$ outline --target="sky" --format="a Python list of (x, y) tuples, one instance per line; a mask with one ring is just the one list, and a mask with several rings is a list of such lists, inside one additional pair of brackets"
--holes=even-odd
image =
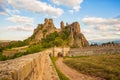
[(80, 25), (81, 31), (85, 36), (87, 39), (88, 40), (100, 40), (105, 39), (109, 40), (114, 39), (120, 39), (120, 0), (0, 0), (0, 40), (23, 40), (27, 38), (32, 35), (33, 31), (37, 26), (38, 24), (43, 23), (45, 18), (53, 18), (55, 26), (58, 28), (60, 27), (60, 23), (62, 20), (66, 24), (67, 21), (70, 25), (73, 22), (78, 21)]

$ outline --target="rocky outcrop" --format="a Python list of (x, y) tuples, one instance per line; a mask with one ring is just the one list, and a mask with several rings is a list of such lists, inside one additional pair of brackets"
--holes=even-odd
[(85, 47), (89, 45), (89, 44), (85, 37), (81, 32), (80, 30), (80, 26), (78, 22), (75, 22), (71, 24), (66, 23), (66, 26), (65, 26), (63, 21), (61, 21), (60, 25), (60, 29), (56, 29), (56, 26), (55, 28), (54, 23), (52, 19), (47, 19), (47, 17), (44, 21), (44, 24), (38, 24), (38, 26), (34, 31), (33, 36), (32, 34), (30, 43), (36, 43), (40, 42), (42, 38), (44, 38), (51, 33), (55, 32), (56, 30), (58, 33), (62, 33), (62, 31), (67, 30), (71, 33), (70, 34), (69, 36), (67, 35), (69, 38), (69, 46), (78, 47)]
[(69, 31), (70, 31), (70, 35), (69, 36), (70, 40), (69, 45), (75, 47), (84, 47), (89, 46), (89, 44), (85, 37), (81, 32), (80, 30), (80, 26), (78, 22), (75, 22), (71, 24), (67, 26), (66, 26)]
[(63, 31), (64, 28), (64, 23), (65, 22), (61, 21), (60, 26)]
[(47, 35), (56, 31), (56, 27), (55, 27), (52, 19), (47, 19), (47, 17), (44, 21), (44, 24), (38, 24), (38, 26), (35, 30), (34, 28), (34, 32), (32, 36), (31, 37), (31, 44), (34, 43), (39, 43), (37, 42), (41, 41), (41, 39), (47, 36)]

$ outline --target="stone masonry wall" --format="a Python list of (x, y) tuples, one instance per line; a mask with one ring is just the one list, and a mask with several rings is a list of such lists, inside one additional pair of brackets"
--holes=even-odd
[(90, 47), (80, 48), (70, 49), (69, 54), (69, 56), (88, 56), (95, 55), (108, 54), (120, 53), (120, 46), (118, 43), (118, 45), (104, 46), (96, 46)]
[[(43, 76), (46, 77), (48, 77), (43, 75), (45, 75), (44, 68), (44, 67), (48, 65), (45, 65), (46, 61), (45, 61), (48, 55), (44, 50), (43, 52), (41, 52), (37, 53), (24, 56), (11, 60), (4, 61), (0, 61), (0, 80), (43, 80)], [(57, 79), (55, 80), (59, 80), (59, 76), (58, 78), (56, 71), (54, 69), (54, 74), (48, 74), (53, 76)], [(50, 59), (48, 63), (52, 65), (49, 66), (53, 66), (51, 62)], [(55, 67), (51, 68), (53, 69)], [(51, 78), (50, 80), (52, 80)]]

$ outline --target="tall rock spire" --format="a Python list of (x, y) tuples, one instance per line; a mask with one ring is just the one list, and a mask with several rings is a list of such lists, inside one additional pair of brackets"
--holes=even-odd
[(60, 26), (63, 31), (64, 28), (64, 23), (65, 22), (61, 21)]

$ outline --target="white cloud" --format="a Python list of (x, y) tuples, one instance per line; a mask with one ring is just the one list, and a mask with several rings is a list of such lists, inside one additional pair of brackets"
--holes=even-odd
[(32, 18), (26, 17), (24, 16), (14, 15), (12, 16), (7, 18), (7, 20), (8, 20), (15, 23), (26, 24), (33, 24), (34, 23), (34, 19)]
[(20, 13), (20, 11), (16, 9), (10, 10), (12, 9), (5, 8), (5, 13), (8, 15), (12, 16), (12, 15)]
[(87, 29), (82, 29), (82, 33), (92, 34), (91, 33), (93, 32), (91, 30)]
[(18, 26), (9, 26), (8, 25), (7, 30), (16, 31), (33, 31), (35, 29), (32, 27), (28, 27), (20, 25), (16, 25)]
[(120, 24), (120, 19), (111, 18), (111, 19), (102, 18), (90, 17), (86, 17), (82, 19), (82, 23), (83, 22), (88, 25), (101, 25), (99, 24), (103, 25), (101, 24), (105, 25), (109, 25)]
[(13, 9), (8, 7), (8, 3), (7, 0), (0, 0), (0, 15), (6, 15), (7, 16), (15, 14), (20, 13), (19, 10)]
[(8, 25), (7, 30), (18, 31), (33, 31), (33, 26), (32, 28), (34, 21), (34, 19), (32, 18), (26, 17), (24, 16), (14, 15), (12, 16), (7, 18), (7, 20), (8, 20), (12, 22), (19, 24), (15, 26), (9, 26)]
[(46, 14), (54, 17), (58, 17), (62, 15), (63, 14), (63, 10), (59, 8), (52, 7), (52, 6), (47, 4), (47, 3), (42, 2), (38, 0), (8, 0), (8, 4), (9, 4), (15, 8), (18, 9), (23, 9), (28, 10), (33, 12), (42, 13), (46, 13)]
[(83, 1), (84, 0), (52, 0), (52, 2), (58, 5), (64, 5), (70, 7), (72, 7), (72, 11), (71, 9), (70, 12), (75, 12), (80, 10), (78, 9), (82, 8), (80, 6)]
[(111, 19), (104, 18), (98, 17), (99, 18), (95, 17), (86, 17), (82, 19), (82, 22), (88, 27), (85, 29), (89, 29), (85, 31), (83, 31), (89, 38), (90, 39), (105, 39), (116, 38), (120, 38), (120, 34), (119, 36), (120, 30), (120, 19), (111, 18)]

